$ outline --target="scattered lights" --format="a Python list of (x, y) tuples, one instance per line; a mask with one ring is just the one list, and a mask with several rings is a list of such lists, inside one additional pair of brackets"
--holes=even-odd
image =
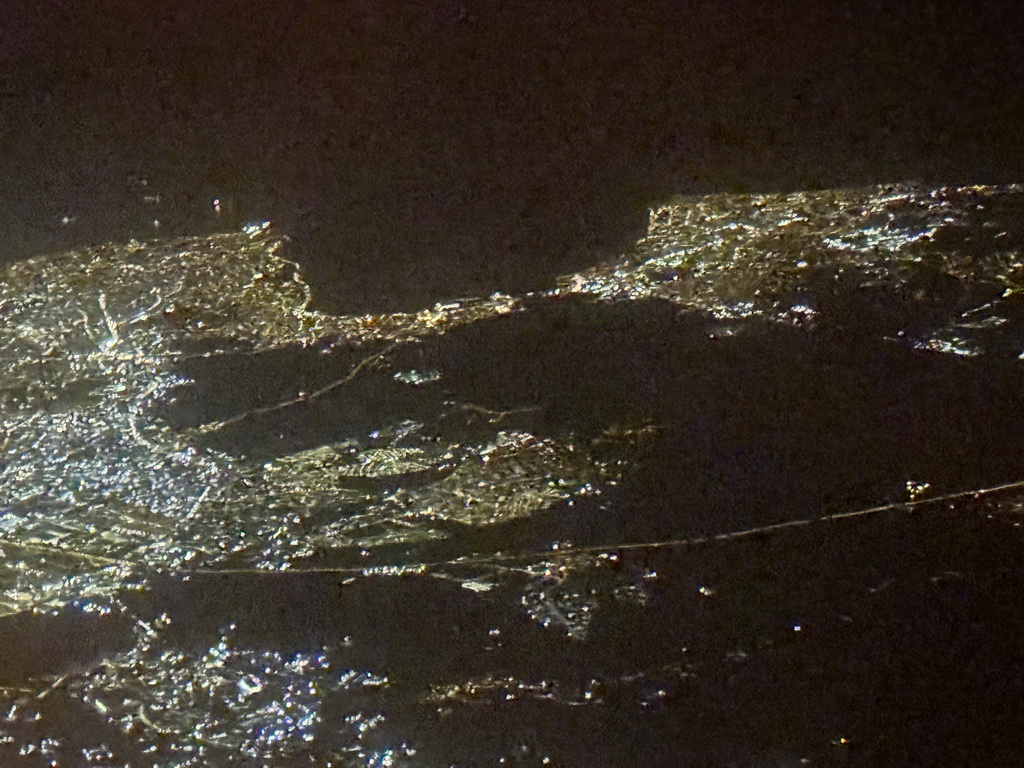
[(416, 750), (404, 744), (397, 748), (390, 748), (379, 750), (364, 754), (364, 765), (368, 768), (390, 768), (397, 765), (397, 759), (402, 756), (411, 757), (416, 754)]
[(912, 342), (913, 347), (920, 350), (925, 350), (942, 354), (950, 354), (962, 357), (978, 357), (981, 353), (981, 349), (974, 343), (969, 340), (954, 337), (948, 339), (934, 338)]
[(243, 229), (244, 233), (251, 236), (261, 233), (267, 230), (271, 227), (271, 222), (267, 221), (262, 222), (256, 222), (246, 225)]
[(99, 603), (88, 600), (77, 600), (72, 602), (73, 605), (84, 613), (92, 613), (102, 616), (109, 615), (113, 612), (113, 608), (109, 604)]
[[(289, 653), (236, 648), (230, 640), (236, 628), (232, 625), (226, 627), (220, 641), (201, 653), (161, 650), (160, 633), (147, 626), (139, 626), (141, 642), (124, 656), (112, 659), (85, 682), (80, 695), (104, 717), (127, 728), (143, 727), (163, 734), (166, 752), (186, 764), (210, 764), (211, 749), (234, 749), (253, 759), (267, 760), (280, 751), (288, 751), (295, 742), (312, 742), (319, 719), (321, 699), (348, 681), (331, 673), (327, 651)], [(356, 676), (365, 684), (372, 676)], [(168, 740), (166, 734), (178, 734)]]
[(417, 386), (436, 381), (441, 378), (441, 373), (436, 369), (428, 369), (423, 371), (413, 370), (405, 370), (397, 371), (392, 375), (397, 381), (414, 386)]
[(810, 322), (818, 317), (820, 313), (811, 307), (802, 304), (798, 304), (792, 306), (782, 314), (782, 319), (798, 327), (806, 325)]
[(114, 752), (105, 744), (101, 744), (95, 747), (84, 748), (81, 753), (87, 764), (92, 764), (109, 765), (115, 758)]
[(496, 586), (494, 583), (480, 580), (468, 580), (461, 582), (461, 586), (466, 589), (475, 592), (484, 592), (491, 591)]
[(916, 501), (926, 494), (932, 487), (930, 483), (926, 482), (919, 482), (911, 480), (907, 480), (905, 483), (905, 488), (910, 501)]

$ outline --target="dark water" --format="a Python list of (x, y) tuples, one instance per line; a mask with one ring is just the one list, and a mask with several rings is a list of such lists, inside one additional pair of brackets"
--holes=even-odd
[[(15, 766), (228, 766), (645, 765), (744, 766), (1009, 765), (1017, 763), (1022, 705), (1022, 492), (1024, 475), (1022, 206), (1018, 187), (938, 187), (1021, 181), (1019, 13), (924, 3), (843, 5), (649, 2), (578, 7), (500, 2), (221, 4), (156, 9), (109, 0), (66, 8), (13, 1), (0, 9), (0, 259), (6, 262), (104, 242), (148, 241), (137, 253), (119, 244), (60, 262), (47, 257), (3, 278), (0, 470), (0, 764)], [(303, 315), (298, 285), (267, 268), (268, 292), (235, 299), (265, 260), (266, 240), (287, 236), (279, 253), (300, 263), (323, 315)], [(174, 240), (272, 218), (274, 234)], [(674, 195), (805, 190), (797, 196), (722, 195), (669, 201)], [(839, 188), (904, 180), (918, 185), (844, 192)]]

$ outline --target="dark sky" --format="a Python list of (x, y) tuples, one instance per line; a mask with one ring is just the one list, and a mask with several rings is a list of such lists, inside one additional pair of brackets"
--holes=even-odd
[(1014, 4), (893, 2), (766, 2), (682, 0), (401, 0), (183, 0), (179, 2), (4, 0), (0, 14), (0, 260), (113, 239), (162, 233), (190, 233), (271, 218), (293, 239), (289, 253), (306, 267), (322, 307), (344, 312), (411, 308), (454, 296), (550, 286), (553, 277), (612, 257), (644, 231), (647, 207), (675, 193), (800, 189), (910, 180), (934, 184), (1024, 181), (1024, 16)]

